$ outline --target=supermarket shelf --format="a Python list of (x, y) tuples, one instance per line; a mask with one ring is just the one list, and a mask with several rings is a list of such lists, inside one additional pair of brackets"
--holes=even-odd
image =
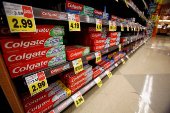
[[(67, 70), (71, 68), (73, 68), (72, 61), (67, 61), (63, 63), (55, 66), (53, 66), (39, 70), (28, 74), (22, 76), (24, 81), (25, 81), (25, 77), (35, 74), (39, 72), (44, 71), (46, 78), (48, 78), (55, 75)], [(79, 57), (83, 60), (82, 61), (83, 64), (90, 60), (97, 58), (95, 57), (95, 53), (98, 52), (98, 51), (94, 52), (93, 52), (85, 56)], [(111, 47), (103, 49), (104, 50), (100, 50), (101, 54), (102, 55), (103, 55), (119, 48), (119, 45), (118, 45)], [(143, 36), (139, 36), (141, 37), (134, 38), (131, 40), (120, 44), (123, 45), (121, 46), (127, 45), (139, 39), (143, 38)]]
[[(33, 6), (32, 10), (33, 8), (34, 18), (37, 19), (44, 19), (55, 20), (64, 21), (68, 21), (68, 14), (72, 14), (71, 13), (63, 12), (48, 10), (39, 8), (34, 8)], [(89, 17), (89, 22), (87, 22), (87, 16), (83, 15), (79, 15), (80, 21), (80, 22), (87, 23), (96, 24), (96, 19), (98, 18), (93, 17)], [(102, 20), (102, 25), (109, 25), (109, 20), (100, 19)], [(144, 28), (144, 26), (142, 26), (139, 24), (134, 24), (131, 26), (138, 28), (136, 27), (140, 27), (139, 26)], [(117, 27), (118, 26), (121, 26), (121, 23), (120, 22), (116, 22)], [(123, 23), (123, 26), (126, 27), (127, 27), (127, 24)], [(48, 16), (50, 15), (55, 15), (53, 16)]]
[(142, 17), (144, 17), (142, 18), (146, 20), (144, 21), (148, 21), (146, 17), (143, 15), (141, 16), (132, 5), (128, 2), (127, 3), (136, 13)]
[[(70, 97), (57, 106), (50, 111), (49, 111), (50, 113), (53, 109), (55, 113), (59, 113), (69, 106), (71, 104), (74, 102), (72, 98), (73, 97)], [(78, 91), (83, 95), (84, 94), (95, 85), (96, 85), (95, 81), (93, 80), (85, 86)], [(99, 74), (100, 79), (102, 79), (107, 75), (106, 72), (107, 70), (111, 71), (117, 67), (115, 65), (116, 63), (112, 66), (100, 75)], [(145, 41), (146, 41), (150, 38), (147, 38), (146, 40), (142, 42), (139, 46), (127, 54), (129, 56), (136, 51), (139, 47), (143, 45)], [(117, 63), (117, 65), (120, 65), (122, 62), (120, 59)], [(125, 60), (126, 59), (126, 55), (123, 59)]]

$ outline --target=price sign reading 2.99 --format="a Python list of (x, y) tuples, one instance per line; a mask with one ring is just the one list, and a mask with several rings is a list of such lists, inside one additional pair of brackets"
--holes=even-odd
[(80, 24), (79, 15), (72, 14), (68, 14), (69, 27), (69, 31), (80, 31)]
[(6, 15), (8, 20), (9, 26), (11, 32), (31, 32), (36, 31), (35, 21), (34, 20), (34, 16), (32, 11), (32, 7), (18, 4), (11, 3), (5, 2), (3, 2), (4, 7)]
[(25, 77), (25, 79), (27, 84), (31, 95), (33, 95), (47, 88), (48, 86), (48, 84), (43, 70), (42, 72), (41, 72), (31, 75), (27, 77)]

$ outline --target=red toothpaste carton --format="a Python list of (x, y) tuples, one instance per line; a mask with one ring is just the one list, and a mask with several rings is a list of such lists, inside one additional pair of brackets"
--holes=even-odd
[(86, 45), (100, 45), (105, 44), (105, 39), (104, 38), (100, 38), (92, 39), (85, 38), (84, 43)]
[(11, 78), (19, 77), (19, 76), (29, 73), (45, 68), (47, 68), (47, 67), (55, 65), (63, 62), (66, 61), (66, 56), (64, 52), (62, 55), (61, 53), (61, 55), (48, 58), (41, 59), (29, 62), (14, 66), (10, 67), (8, 67), (9, 72), (11, 76)]
[(94, 79), (98, 76), (104, 71), (103, 67), (99, 66), (97, 66), (91, 70), (93, 70), (93, 79)]
[(17, 52), (21, 51), (34, 49), (37, 48), (42, 48), (56, 46), (60, 44), (63, 44), (63, 36), (57, 36), (53, 37), (44, 37), (34, 38), (16, 39), (12, 39), (2, 40), (0, 41), (1, 47), (3, 51), (3, 53), (8, 53)]
[(127, 40), (127, 38), (120, 38), (120, 42), (126, 42)]
[(4, 59), (6, 63), (7, 67), (17, 65), (19, 65), (23, 63), (29, 62), (35, 60), (37, 60), (41, 58), (47, 58), (55, 56), (59, 56), (57, 55), (65, 51), (65, 45), (59, 45), (55, 47), (53, 47), (43, 48), (31, 50), (19, 52), (7, 54), (3, 55)]
[(100, 66), (104, 67), (104, 70), (108, 69), (111, 65), (111, 63), (109, 62), (107, 62), (101, 65)]
[(11, 33), (9, 27), (10, 26), (0, 26), (0, 36), (12, 36), (17, 34), (15, 33)]
[(36, 25), (36, 32), (22, 32), (18, 34), (20, 34), (20, 38), (24, 38), (37, 37), (41, 37), (52, 36), (65, 35), (64, 28), (64, 26), (50, 25)]
[(97, 51), (101, 50), (105, 48), (105, 45), (93, 45), (95, 46), (90, 46), (90, 51)]
[(120, 32), (109, 32), (111, 31), (107, 32), (107, 37), (113, 38), (117, 38), (120, 37)]
[(66, 8), (69, 9), (78, 11), (82, 11), (84, 7), (84, 5), (76, 3), (70, 1), (66, 1)]
[(19, 36), (0, 36), (0, 40), (3, 39), (1, 40), (8, 39), (19, 39)]
[(116, 42), (110, 42), (110, 47), (117, 45), (116, 44)]
[(82, 30), (83, 33), (99, 33), (101, 31), (96, 31), (96, 27), (84, 27)]
[(86, 38), (90, 38), (93, 39), (97, 38), (101, 38), (102, 34), (103, 33), (90, 33), (86, 34), (82, 34), (86, 36)]
[(116, 21), (117, 21), (118, 17), (119, 16), (111, 15), (111, 20)]

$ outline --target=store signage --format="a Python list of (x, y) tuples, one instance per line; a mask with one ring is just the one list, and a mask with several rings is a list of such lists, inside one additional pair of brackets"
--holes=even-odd
[(7, 2), (3, 2), (4, 7), (8, 22), (9, 26), (11, 32), (34, 32), (36, 31), (36, 27), (34, 19), (33, 10), (32, 12), (32, 7), (30, 6), (28, 6), (17, 4)]
[(95, 79), (94, 80), (99, 87), (103, 86), (102, 85), (102, 82), (100, 78), (101, 77), (98, 77)]
[(69, 27), (69, 31), (80, 31), (80, 24), (79, 15), (72, 14), (68, 14)]
[(76, 107), (80, 106), (84, 101), (84, 99), (81, 93), (79, 91), (72, 96), (71, 97), (74, 101)]

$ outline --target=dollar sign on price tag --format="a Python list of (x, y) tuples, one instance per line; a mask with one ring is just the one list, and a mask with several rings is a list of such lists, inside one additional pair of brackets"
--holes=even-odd
[(129, 25), (127, 25), (127, 31), (129, 31)]
[(112, 77), (112, 73), (108, 70), (107, 69), (106, 73), (110, 79)]
[(130, 59), (129, 56), (126, 55), (126, 58), (129, 60)]
[(122, 23), (120, 23), (121, 27), (121, 31), (124, 31), (124, 28)]
[(113, 27), (113, 21), (109, 21), (109, 31), (113, 31), (114, 30)]
[(102, 31), (102, 23), (101, 19), (96, 19), (96, 31)]
[(94, 80), (99, 87), (103, 86), (102, 85), (102, 82), (100, 78), (98, 77), (95, 79)]
[(125, 62), (123, 58), (120, 60), (124, 63), (122, 64), (125, 64)]
[(26, 82), (29, 89), (31, 95), (33, 95), (47, 88), (48, 86), (48, 84), (45, 76), (44, 71), (40, 72), (29, 76), (27, 77), (25, 77)]
[(11, 32), (31, 32), (36, 31), (35, 21), (34, 20), (34, 16), (32, 11), (32, 7), (30, 6), (28, 6), (17, 4), (7, 2), (3, 2), (4, 7), (8, 22), (9, 26)]
[(76, 107), (80, 106), (84, 101), (84, 99), (81, 93), (79, 91), (76, 93), (72, 96), (71, 96), (74, 101)]
[(79, 15), (72, 14), (68, 14), (69, 27), (69, 31), (80, 31), (80, 24)]
[(74, 69), (75, 74), (76, 74), (81, 71), (83, 70), (83, 66), (81, 58), (77, 59), (72, 61), (72, 62)]
[(119, 44), (119, 51), (121, 51), (121, 44)]
[(113, 31), (117, 31), (117, 28), (115, 20), (113, 23)]
[(101, 60), (101, 55), (100, 51), (95, 53), (96, 59), (96, 63), (100, 62)]

